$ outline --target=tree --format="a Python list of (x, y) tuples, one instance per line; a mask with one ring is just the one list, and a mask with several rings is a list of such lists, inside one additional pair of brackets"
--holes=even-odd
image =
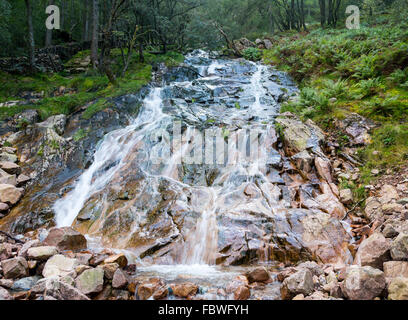
[(97, 0), (92, 0), (92, 28), (91, 49), (91, 62), (92, 64), (94, 69), (96, 69), (98, 61), (98, 52), (99, 30), (99, 1)]
[(35, 71), (35, 50), (34, 31), (32, 17), (32, 7), (31, 0), (25, 0), (27, 15), (28, 35), (29, 56), (29, 63), (31, 71)]

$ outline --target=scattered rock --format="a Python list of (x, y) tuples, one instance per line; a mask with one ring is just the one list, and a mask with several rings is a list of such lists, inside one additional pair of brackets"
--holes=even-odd
[(355, 261), (356, 264), (362, 266), (370, 266), (374, 268), (381, 269), (383, 268), (383, 263), (390, 260), (390, 250), (391, 246), (390, 241), (385, 238), (382, 234), (378, 233), (374, 233), (368, 238), (363, 241), (360, 245), (356, 254)]
[(118, 264), (120, 268), (124, 268), (127, 266), (128, 262), (128, 261), (125, 255), (123, 254), (115, 254), (117, 255), (113, 255), (105, 259), (104, 262), (106, 264), (112, 263), (116, 263)]
[(358, 266), (351, 266), (346, 269), (346, 275), (344, 280), (341, 284), (341, 288), (343, 293), (348, 299), (353, 300), (371, 300), (380, 295), (383, 291), (386, 285), (386, 282), (384, 274), (382, 271), (369, 266), (360, 267)]
[(56, 228), (56, 227), (50, 229), (48, 234), (45, 240), (44, 239), (44, 244), (57, 247), (60, 250), (71, 250), (75, 251), (85, 249), (87, 246), (87, 241), (85, 237), (80, 233), (70, 227)]
[(59, 254), (60, 255), (55, 255), (48, 260), (45, 265), (42, 274), (45, 278), (54, 277), (61, 277), (69, 275), (75, 273), (75, 269), (79, 264), (77, 260), (69, 258)]
[(269, 274), (265, 268), (261, 267), (259, 268), (257, 268), (247, 273), (246, 276), (248, 280), (249, 283), (258, 282), (265, 282), (269, 280), (270, 278)]
[(394, 278), (390, 283), (388, 287), (388, 299), (391, 300), (408, 300), (408, 278), (404, 278), (398, 277), (399, 278)]
[(121, 269), (117, 269), (114, 274), (113, 276), (112, 283), (112, 287), (116, 289), (122, 289), (126, 287), (128, 283), (127, 277)]
[(249, 299), (250, 295), (250, 289), (246, 286), (240, 286), (235, 290), (234, 295), (234, 299), (237, 300), (245, 300)]
[(18, 257), (9, 259), (1, 261), (1, 265), (3, 270), (4, 277), (7, 279), (16, 279), (28, 276), (28, 265), (26, 260), (22, 257)]
[(174, 295), (179, 297), (186, 298), (192, 296), (193, 296), (197, 293), (198, 289), (198, 286), (193, 283), (188, 282), (186, 283), (178, 284), (174, 284), (170, 285)]
[(390, 279), (400, 277), (404, 277), (408, 278), (408, 262), (402, 261), (387, 261), (389, 262), (385, 262), (383, 266), (384, 272), (386, 279)]
[(9, 203), (7, 204), (15, 205), (21, 198), (23, 194), (23, 190), (20, 188), (16, 188), (15, 186), (8, 184), (0, 184), (0, 201), (4, 203)]
[(5, 300), (13, 300), (13, 298), (7, 290), (1, 287), (0, 288), (0, 301)]
[(76, 288), (77, 288), (83, 293), (87, 295), (88, 294), (97, 293), (102, 291), (104, 282), (104, 271), (100, 268), (95, 268), (93, 269), (86, 270), (79, 276), (78, 276), (75, 282)]
[(382, 232), (385, 237), (388, 238), (392, 238), (396, 237), (399, 233), (392, 224), (386, 224)]
[(4, 162), (0, 162), (0, 168), (6, 172), (6, 173), (11, 174), (19, 175), (21, 172), (21, 167), (15, 163), (13, 162), (6, 162), (2, 161)]
[(408, 260), (408, 234), (406, 233), (400, 233), (394, 240), (391, 245), (391, 256), (393, 260)]
[(352, 204), (354, 200), (353, 199), (353, 194), (351, 190), (352, 189), (342, 189), (344, 190), (340, 190), (340, 201), (344, 204), (348, 205)]
[(28, 249), (27, 253), (27, 257), (30, 259), (37, 260), (46, 260), (55, 255), (58, 254), (58, 249), (54, 246), (39, 246), (41, 247), (36, 247)]
[(286, 278), (283, 282), (281, 288), (281, 295), (283, 300), (288, 300), (299, 294), (308, 295), (313, 292), (314, 285), (313, 282), (313, 275), (308, 269), (303, 269)]
[(31, 277), (28, 277), (20, 279), (14, 282), (13, 286), (10, 288), (14, 291), (27, 291), (31, 290), (34, 285), (41, 279), (39, 276), (35, 276)]

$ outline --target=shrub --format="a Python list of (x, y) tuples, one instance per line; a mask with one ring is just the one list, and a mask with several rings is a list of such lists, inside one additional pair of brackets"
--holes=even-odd
[(243, 57), (247, 60), (254, 61), (258, 61), (261, 59), (262, 55), (259, 49), (257, 48), (253, 48), (252, 47), (245, 49), (243, 52)]

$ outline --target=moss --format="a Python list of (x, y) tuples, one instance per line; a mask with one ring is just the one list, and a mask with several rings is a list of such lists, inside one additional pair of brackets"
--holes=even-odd
[[(364, 164), (361, 168), (361, 182), (368, 184), (374, 179), (370, 171), (375, 168), (384, 169), (391, 168), (396, 171), (408, 163), (408, 67), (408, 30), (406, 22), (393, 27), (385, 27), (363, 28), (359, 30), (315, 30), (302, 37), (286, 34), (274, 38), (274, 48), (263, 52), (263, 62), (276, 65), (278, 69), (289, 72), (296, 80), (301, 90), (299, 101), (290, 102), (282, 105), (281, 112), (288, 111), (298, 114), (302, 119), (311, 118), (323, 128), (328, 129), (335, 133), (341, 145), (348, 146), (348, 137), (342, 132), (337, 132), (333, 125), (335, 119), (344, 119), (348, 114), (355, 112), (376, 121), (379, 125), (372, 134), (372, 144), (358, 150), (358, 154)], [(350, 186), (356, 198), (362, 197), (365, 192), (361, 185)]]
[[(43, 120), (53, 115), (60, 114), (69, 114), (75, 111), (79, 107), (94, 101), (84, 114), (84, 118), (88, 119), (98, 111), (103, 110), (106, 99), (113, 98), (122, 95), (136, 92), (151, 81), (152, 68), (152, 64), (160, 63), (164, 63), (168, 66), (174, 66), (179, 64), (184, 61), (184, 56), (175, 52), (169, 52), (164, 55), (154, 55), (146, 53), (144, 63), (140, 63), (138, 54), (134, 53), (131, 58), (128, 69), (124, 76), (119, 78), (116, 85), (110, 84), (106, 76), (99, 74), (93, 70), (74, 75), (65, 75), (64, 73), (50, 74), (38, 74), (31, 76), (12, 75), (4, 72), (0, 72), (0, 102), (15, 100), (21, 100), (22, 93), (27, 92), (43, 93), (44, 98), (30, 105), (22, 105), (5, 108), (0, 108), (0, 120), (13, 116), (27, 109), (37, 109), (42, 119)], [(122, 61), (120, 49), (114, 49), (112, 52), (112, 69), (118, 75), (122, 69)], [(73, 64), (76, 59), (89, 55), (89, 51), (82, 51), (75, 55), (71, 60), (66, 63), (66, 66)], [(61, 86), (73, 93), (60, 96), (56, 96), (55, 94)]]
[(88, 132), (81, 128), (77, 130), (73, 136), (73, 140), (76, 142), (77, 142), (83, 139), (87, 136)]

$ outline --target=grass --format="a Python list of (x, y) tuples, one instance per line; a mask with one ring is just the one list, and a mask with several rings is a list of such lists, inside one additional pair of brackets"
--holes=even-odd
[[(124, 77), (119, 78), (116, 85), (110, 84), (106, 76), (92, 70), (79, 74), (71, 75), (64, 72), (53, 74), (37, 74), (30, 76), (13, 75), (0, 71), (0, 102), (15, 100), (22, 100), (21, 95), (25, 92), (43, 93), (43, 98), (34, 104), (0, 108), (0, 121), (28, 109), (37, 109), (42, 120), (57, 114), (70, 114), (79, 107), (94, 101), (83, 114), (84, 119), (89, 119), (95, 113), (109, 106), (109, 99), (129, 93), (137, 92), (142, 87), (151, 81), (152, 65), (158, 63), (164, 63), (168, 66), (176, 66), (185, 60), (180, 53), (170, 52), (164, 55), (153, 55), (145, 53), (145, 63), (140, 63), (138, 54), (133, 54), (129, 67)], [(113, 71), (119, 73), (121, 69), (121, 54), (119, 49), (112, 49)], [(78, 53), (64, 65), (69, 66), (77, 59), (89, 56), (89, 50)], [(62, 86), (75, 93), (56, 96), (55, 92)]]
[[(334, 124), (336, 119), (342, 119), (354, 112), (375, 121), (379, 126), (372, 132), (372, 144), (358, 150), (359, 157), (364, 165), (360, 168), (362, 173), (362, 183), (368, 183), (373, 180), (371, 169), (391, 169), (397, 171), (408, 162), (408, 23), (402, 23), (392, 26), (365, 27), (359, 30), (315, 30), (307, 34), (283, 35), (273, 37), (274, 49), (263, 51), (263, 62), (275, 65), (278, 69), (289, 72), (297, 82), (300, 88), (300, 99), (283, 105), (282, 111), (294, 112), (304, 119), (311, 118), (325, 130), (336, 131)], [(348, 146), (347, 136), (341, 132), (337, 133), (341, 145)], [(356, 195), (361, 195), (361, 185), (355, 185), (351, 188)]]

